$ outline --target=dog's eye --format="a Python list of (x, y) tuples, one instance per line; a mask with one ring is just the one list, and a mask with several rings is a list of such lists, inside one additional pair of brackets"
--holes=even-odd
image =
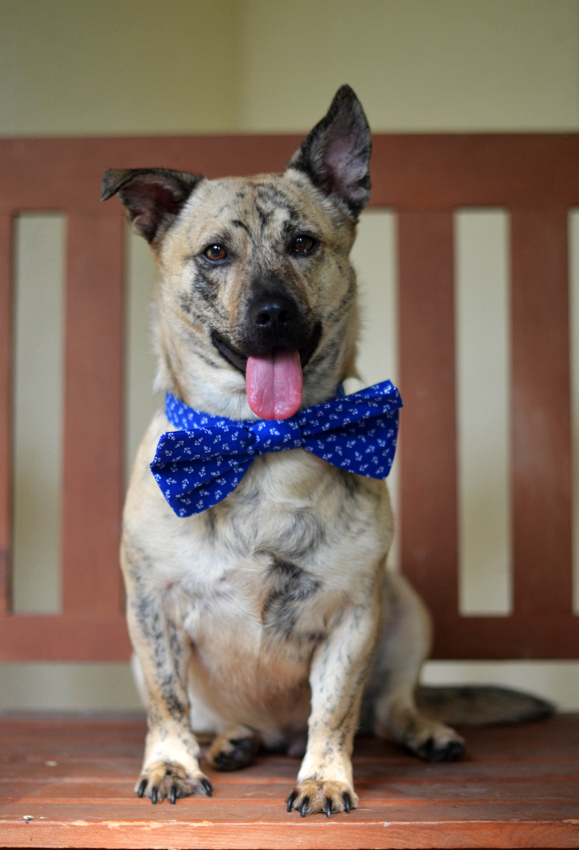
[(294, 238), (292, 245), (292, 249), (295, 253), (306, 254), (311, 253), (317, 244), (317, 240), (307, 235), (300, 235)]
[(208, 246), (203, 252), (203, 254), (206, 258), (212, 262), (220, 262), (226, 259), (227, 253), (224, 247), (220, 244), (216, 243)]

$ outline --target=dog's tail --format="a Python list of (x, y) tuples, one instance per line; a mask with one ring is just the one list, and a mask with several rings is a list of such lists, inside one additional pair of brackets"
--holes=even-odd
[(474, 727), (502, 724), (512, 724), (543, 719), (554, 713), (555, 706), (545, 700), (523, 692), (501, 687), (489, 686), (443, 686), (439, 687), (421, 686), (417, 689), (416, 702), (418, 709), (433, 718), (451, 726)]

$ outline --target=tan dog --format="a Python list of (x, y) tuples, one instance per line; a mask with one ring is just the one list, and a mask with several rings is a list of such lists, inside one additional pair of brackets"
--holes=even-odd
[[(430, 617), (403, 577), (386, 571), (385, 563), (392, 536), (392, 513), (385, 483), (344, 472), (299, 448), (257, 458), (232, 495), (204, 512), (182, 520), (168, 506), (149, 468), (160, 436), (174, 428), (160, 412), (153, 420), (138, 453), (126, 503), (122, 556), (128, 603), (128, 621), (147, 700), (149, 729), (138, 791), (154, 801), (212, 791), (200, 767), (196, 733), (215, 735), (208, 758), (216, 769), (234, 769), (249, 764), (259, 746), (287, 748), (292, 754), (305, 753), (287, 808), (306, 813), (348, 811), (359, 803), (352, 780), (351, 754), (361, 712), (365, 731), (400, 742), (424, 758), (453, 759), (463, 751), (463, 740), (454, 730), (417, 710), (414, 697), (421, 665), (430, 647)], [(298, 409), (332, 399), (341, 380), (354, 374), (358, 328), (355, 275), (349, 260), (357, 218), (369, 199), (370, 132), (362, 107), (349, 86), (340, 88), (327, 114), (304, 141), (284, 173), (210, 181), (198, 176), (157, 169), (106, 172), (102, 198), (119, 193), (135, 230), (150, 242), (160, 273), (156, 336), (160, 362), (158, 384), (195, 409), (236, 419), (287, 418)], [(544, 706), (516, 703), (515, 712), (479, 711), (474, 720), (491, 720), (544, 710)]]

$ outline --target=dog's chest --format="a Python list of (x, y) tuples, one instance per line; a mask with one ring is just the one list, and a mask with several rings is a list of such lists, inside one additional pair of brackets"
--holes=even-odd
[(232, 638), (252, 652), (252, 645), (260, 654), (268, 642), (285, 643), (287, 652), (324, 638), (327, 621), (336, 602), (332, 578), (318, 561), (325, 547), (315, 518), (299, 511), (282, 514), (278, 509), (275, 530), (269, 529), (266, 517), (261, 524), (259, 512), (251, 518), (240, 519), (240, 527), (234, 526), (212, 539), (206, 538), (180, 571), (179, 586), (184, 601), (183, 624), (195, 644), (199, 646), (220, 640), (223, 635), (229, 643)]
[(367, 511), (342, 492), (339, 481), (323, 482), (302, 470), (303, 482), (299, 480), (299, 465), (289, 452), (255, 468), (227, 502), (201, 514), (190, 523), (174, 560), (175, 573), (184, 601), (184, 626), (195, 643), (206, 643), (209, 635), (227, 632), (229, 638), (241, 635), (243, 644), (254, 642), (260, 653), (266, 643), (286, 644), (287, 652), (301, 651), (324, 638), (333, 619), (348, 600), (354, 600), (366, 570), (371, 570), (379, 553), (380, 535), (367, 518)]
[(261, 656), (270, 648), (278, 655), (298, 658), (326, 636), (326, 628), (336, 603), (335, 599), (330, 603), (324, 581), (306, 569), (277, 557), (264, 554), (250, 561), (222, 565), (222, 572), (216, 569), (213, 577), (206, 574), (201, 582), (196, 575), (184, 576), (180, 586), (185, 603), (183, 609), (183, 626), (197, 650), (205, 656), (220, 657), (220, 647), (235, 646), (238, 657)]

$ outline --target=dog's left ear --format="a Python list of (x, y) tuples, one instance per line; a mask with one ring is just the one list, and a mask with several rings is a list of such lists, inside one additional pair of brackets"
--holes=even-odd
[(106, 172), (102, 181), (101, 200), (107, 200), (117, 193), (126, 209), (134, 232), (142, 236), (150, 243), (155, 242), (174, 221), (195, 187), (204, 178), (196, 175), (159, 168), (140, 168), (119, 170), (111, 169)]
[(288, 164), (288, 169), (295, 169), (304, 172), (318, 189), (337, 202), (349, 218), (355, 221), (369, 200), (371, 186), (369, 172), (369, 162), (371, 151), (371, 135), (369, 125), (360, 102), (349, 85), (344, 85), (337, 92), (326, 115), (312, 130)]

